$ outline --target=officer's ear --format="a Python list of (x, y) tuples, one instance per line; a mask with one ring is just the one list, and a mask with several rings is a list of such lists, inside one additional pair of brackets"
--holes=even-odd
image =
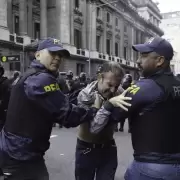
[(159, 67), (163, 66), (164, 62), (165, 64), (165, 60), (164, 56), (159, 56), (157, 59), (157, 61), (156, 66)]
[(40, 51), (36, 51), (38, 52), (35, 52), (35, 56), (36, 60), (40, 60)]

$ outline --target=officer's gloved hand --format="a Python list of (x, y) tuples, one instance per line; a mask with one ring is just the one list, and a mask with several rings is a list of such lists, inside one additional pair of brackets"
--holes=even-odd
[(132, 106), (130, 105), (132, 104), (125, 102), (130, 100), (133, 98), (129, 97), (125, 97), (126, 93), (128, 92), (129, 88), (126, 90), (121, 94), (110, 99), (109, 101), (112, 105), (113, 103), (113, 106), (122, 108), (123, 109), (126, 111), (128, 111), (128, 108), (126, 108)]

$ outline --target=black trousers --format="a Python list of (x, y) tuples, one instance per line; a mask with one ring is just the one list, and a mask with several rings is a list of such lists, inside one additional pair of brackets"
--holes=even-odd
[(76, 150), (75, 171), (75, 176), (76, 180), (95, 180), (93, 179), (100, 180), (114, 180), (117, 167), (118, 163), (117, 156), (117, 148), (114, 140), (113, 140), (108, 143), (103, 145), (87, 143), (78, 139), (77, 142)]
[[(121, 120), (120, 124), (120, 128), (124, 129), (125, 120), (127, 120), (125, 119), (123, 120)], [(132, 119), (128, 118), (128, 125), (129, 131), (131, 128), (131, 120)]]
[(1, 164), (1, 168), (3, 172), (5, 179), (6, 180), (49, 180), (49, 175), (43, 157), (35, 160), (29, 161), (20, 161), (10, 158), (9, 156), (2, 152), (0, 152), (1, 153), (0, 158)]

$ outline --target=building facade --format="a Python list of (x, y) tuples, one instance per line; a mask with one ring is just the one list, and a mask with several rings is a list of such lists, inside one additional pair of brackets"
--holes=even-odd
[(175, 12), (163, 13), (162, 16), (163, 17), (162, 22), (160, 25), (160, 26), (164, 31), (165, 33), (164, 38), (168, 40), (173, 46), (175, 52), (174, 53), (174, 58), (171, 63), (172, 70), (173, 70), (175, 74), (180, 74), (180, 35), (179, 37), (180, 31), (180, 10), (179, 12)]
[[(136, 61), (138, 57), (137, 53), (132, 51), (132, 44), (139, 43), (143, 43), (149, 38), (153, 36), (162, 36), (163, 32), (159, 27), (159, 25), (161, 18), (160, 12), (156, 4), (151, 0), (120, 0), (113, 4), (111, 0), (0, 0), (0, 51), (1, 55), (13, 55), (23, 51), (23, 47), (36, 39), (41, 39), (47, 37), (52, 37), (60, 39), (65, 48), (69, 50), (71, 54), (71, 58), (64, 60), (62, 65), (60, 71), (65, 71), (72, 70), (75, 75), (77, 75), (83, 71), (88, 73), (92, 76), (94, 75), (99, 65), (106, 61), (115, 61), (121, 63), (125, 69), (126, 73), (130, 73), (136, 77), (137, 69)], [(9, 70), (22, 66), (28, 66), (28, 62), (22, 62), (18, 64), (18, 62), (7, 62), (4, 66)]]

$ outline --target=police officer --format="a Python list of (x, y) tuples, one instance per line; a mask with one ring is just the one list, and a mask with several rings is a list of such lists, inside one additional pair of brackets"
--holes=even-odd
[(81, 72), (79, 76), (80, 88), (83, 88), (87, 86), (87, 76), (85, 72)]
[[(1, 131), (4, 125), (6, 118), (6, 114), (8, 106), (10, 96), (11, 84), (8, 78), (4, 76), (4, 69), (2, 65), (0, 63), (0, 131)], [(0, 179), (1, 177), (2, 175), (3, 177), (3, 173), (1, 169), (0, 170)]]
[[(49, 141), (53, 124), (56, 122), (61, 124), (62, 123), (67, 127), (75, 127), (86, 121), (92, 120), (96, 111), (94, 108), (86, 109), (78, 107), (69, 103), (66, 96), (61, 92), (57, 82), (57, 78), (56, 75), (63, 57), (67, 57), (70, 55), (68, 51), (62, 47), (58, 39), (49, 38), (40, 42), (37, 51), (35, 55), (36, 59), (32, 62), (31, 67), (20, 79), (14, 87), (13, 87), (9, 104), (6, 121), (3, 129), (0, 134), (0, 167), (2, 167), (3, 171), (7, 176), (7, 179), (16, 180), (22, 180), (26, 179), (37, 180), (48, 180), (49, 176), (44, 161), (43, 157), (50, 144)], [(127, 98), (121, 97), (119, 100), (120, 101)]]
[[(126, 74), (123, 79), (122, 82), (122, 87), (125, 91), (127, 89), (131, 86), (132, 80), (132, 75), (130, 74)], [(120, 124), (120, 128), (119, 131), (122, 132), (124, 131), (124, 127), (125, 121), (126, 119), (122, 120), (121, 120)], [(131, 132), (130, 127), (130, 120), (128, 117), (128, 129), (129, 127), (128, 132), (130, 133)]]
[(2, 65), (0, 65), (0, 132), (1, 130), (4, 125), (6, 117), (6, 113), (8, 106), (10, 96), (11, 84), (11, 83), (8, 78), (4, 76), (4, 69)]
[(69, 92), (69, 93), (73, 93), (75, 89), (74, 88), (75, 81), (73, 80), (73, 76), (74, 76), (72, 71), (70, 70), (69, 70), (66, 75), (66, 82)]
[[(176, 180), (180, 179), (180, 139), (179, 141), (180, 133), (180, 123), (179, 119), (180, 105), (180, 82), (173, 74), (170, 69), (170, 62), (173, 57), (173, 49), (170, 43), (166, 40), (160, 37), (150, 38), (150, 40), (144, 44), (133, 45), (133, 50), (140, 52), (140, 57), (137, 62), (140, 70), (141, 70), (143, 79), (140, 79), (136, 84), (131, 87), (127, 96), (132, 97), (132, 105), (127, 113), (119, 108), (118, 113), (109, 102), (107, 109), (109, 108), (108, 112), (112, 112), (112, 116), (118, 117), (119, 120), (129, 116), (131, 117), (131, 123), (132, 143), (134, 151), (134, 160), (126, 172), (125, 177), (126, 180), (155, 180), (159, 179), (170, 180)], [(101, 125), (96, 122), (96, 128), (93, 129), (97, 132)], [(101, 117), (101, 124), (103, 120)]]
[(82, 89), (83, 88), (87, 86), (87, 82), (86, 73), (85, 72), (81, 72), (79, 76), (79, 79), (74, 81), (74, 90)]

